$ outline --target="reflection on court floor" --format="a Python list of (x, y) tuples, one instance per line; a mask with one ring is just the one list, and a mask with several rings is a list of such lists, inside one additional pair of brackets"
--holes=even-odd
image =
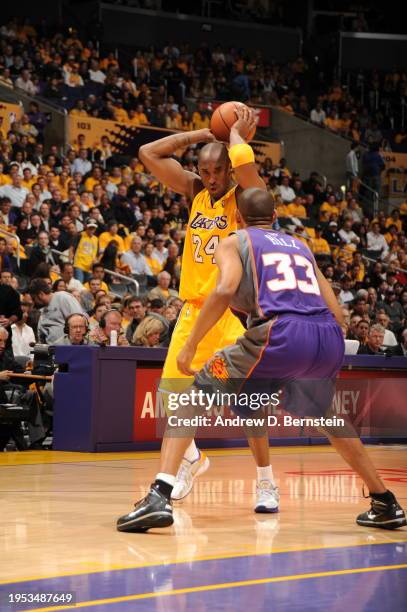
[[(106, 610), (232, 610), (323, 610), (376, 611), (404, 609), (406, 597), (407, 533), (405, 528), (395, 532), (360, 528), (355, 523), (355, 516), (368, 505), (361, 495), (361, 483), (329, 447), (272, 449), (273, 468), (281, 494), (281, 512), (272, 516), (254, 514), (252, 509), (255, 496), (254, 463), (246, 450), (209, 451), (211, 468), (196, 484), (190, 496), (175, 505), (175, 522), (172, 528), (147, 534), (128, 534), (115, 532), (115, 519), (135, 500), (143, 495), (157, 468), (157, 453), (92, 455), (68, 453), (9, 453), (0, 458), (0, 484), (2, 492), (1, 593), (0, 611), (61, 609)], [(404, 446), (372, 447), (369, 451), (387, 485), (394, 491), (403, 505), (407, 505), (407, 454)], [(76, 595), (76, 608), (62, 604), (52, 608), (42, 605), (12, 607), (7, 597), (18, 592), (44, 592), (70, 591)], [(390, 593), (391, 608), (387, 608), (382, 593)]]

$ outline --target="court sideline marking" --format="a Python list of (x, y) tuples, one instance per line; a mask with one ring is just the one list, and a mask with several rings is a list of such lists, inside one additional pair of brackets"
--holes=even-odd
[(328, 545), (322, 545), (308, 546), (300, 548), (284, 548), (271, 551), (267, 550), (259, 552), (252, 552), (248, 551), (225, 554), (210, 555), (197, 557), (192, 560), (190, 558), (160, 561), (127, 565), (113, 565), (108, 568), (86, 569), (51, 575), (19, 578), (8, 580), (1, 580), (0, 585), (15, 584), (26, 582), (46, 580), (82, 575), (104, 573), (125, 570), (129, 570), (147, 567), (152, 567), (166, 565), (175, 565), (187, 563), (205, 561), (230, 559), (246, 557), (253, 557), (265, 555), (274, 555), (278, 554), (324, 550), (330, 550), (352, 548), (367, 546), (392, 544), (394, 545), (407, 543), (407, 539), (392, 539), (387, 536), (387, 541), (359, 543), (357, 544), (338, 544), (334, 546)]
[(298, 580), (328, 577), (382, 571), (386, 571), (400, 569), (407, 569), (407, 564), (398, 564), (400, 565), (380, 566), (375, 566), (368, 568), (360, 568), (322, 572), (304, 574), (290, 575), (268, 578), (225, 583), (212, 584), (165, 591), (152, 592), (98, 600), (92, 600), (84, 602), (77, 602), (74, 606), (70, 605), (55, 606), (42, 608), (32, 609), (31, 612), (51, 612), (57, 610), (65, 610), (109, 604), (136, 600), (147, 599), (191, 593), (201, 592), (256, 585)]
[[(0, 467), (11, 467), (37, 465), (45, 465), (93, 462), (120, 461), (129, 461), (153, 459), (157, 459), (160, 455), (160, 450), (155, 451), (140, 451), (96, 453), (87, 453), (64, 451), (28, 451), (24, 453), (1, 453), (0, 458)], [(312, 454), (335, 453), (336, 451), (329, 445), (289, 446), (270, 447), (271, 455), (290, 454), (299, 454), (308, 453)], [(223, 449), (202, 449), (207, 454), (213, 457), (232, 456), (246, 456), (251, 455), (250, 449), (243, 447), (234, 447)], [(380, 450), (401, 450), (405, 451), (405, 445), (392, 445), (388, 447), (378, 449), (376, 445), (369, 445), (366, 447), (368, 451)]]

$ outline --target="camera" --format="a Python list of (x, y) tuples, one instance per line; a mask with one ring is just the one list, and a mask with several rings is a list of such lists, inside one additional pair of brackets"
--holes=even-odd
[(54, 347), (43, 344), (34, 344), (31, 351), (30, 351), (33, 355), (33, 365), (32, 374), (36, 375), (40, 375), (47, 376), (53, 375), (57, 367), (55, 363), (54, 355), (55, 351)]

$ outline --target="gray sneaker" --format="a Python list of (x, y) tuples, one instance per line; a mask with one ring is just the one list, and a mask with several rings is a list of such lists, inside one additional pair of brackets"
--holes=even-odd
[(265, 479), (257, 483), (256, 490), (256, 502), (254, 510), (257, 513), (274, 513), (279, 511), (279, 492), (278, 487), (273, 484), (272, 481)]

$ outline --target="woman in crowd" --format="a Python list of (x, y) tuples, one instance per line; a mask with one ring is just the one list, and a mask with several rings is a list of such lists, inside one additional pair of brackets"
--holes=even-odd
[(153, 316), (146, 316), (137, 327), (132, 340), (132, 344), (136, 346), (152, 347), (160, 345), (160, 336), (164, 331), (164, 325), (160, 320)]

